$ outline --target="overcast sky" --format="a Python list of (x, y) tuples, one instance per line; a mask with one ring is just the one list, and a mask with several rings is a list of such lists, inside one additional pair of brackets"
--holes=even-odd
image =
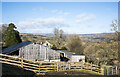
[(54, 28), (57, 27), (64, 30), (65, 33), (70, 33), (83, 34), (98, 33), (111, 32), (111, 28), (110, 25), (112, 21), (118, 19), (118, 3), (116, 2), (3, 2), (2, 5), (2, 23), (4, 23), (8, 24), (12, 21), (15, 25), (16, 23), (17, 28), (20, 33), (52, 33)]

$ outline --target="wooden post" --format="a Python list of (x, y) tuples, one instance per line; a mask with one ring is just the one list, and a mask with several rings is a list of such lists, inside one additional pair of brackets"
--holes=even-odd
[(65, 67), (66, 63), (64, 61), (64, 69), (65, 71)]
[(68, 63), (68, 68), (69, 70), (70, 63)]
[(109, 75), (109, 67), (107, 67), (107, 75)]
[(59, 62), (57, 62), (57, 71), (59, 71)]
[(63, 63), (63, 71), (64, 69), (64, 61)]
[(66, 71), (67, 64), (66, 62), (65, 65), (65, 69)]
[(39, 73), (40, 75), (40, 70), (41, 62), (39, 64)]
[(112, 68), (112, 75), (114, 75), (113, 72), (113, 65)]
[(102, 66), (101, 69), (101, 74), (104, 75), (104, 70)]
[(69, 71), (71, 68), (71, 63), (69, 63)]
[(92, 61), (91, 63), (91, 72), (92, 70)]
[(82, 67), (84, 66), (82, 65), (81, 64), (81, 69), (84, 69)]
[(118, 74), (120, 77), (120, 65), (118, 65)]
[(23, 55), (21, 58), (21, 68), (23, 68)]
[(118, 68), (119, 72), (119, 77), (120, 75), (120, 58), (119, 60)]
[(113, 67), (113, 75), (115, 75), (115, 67)]
[(118, 70), (116, 65), (116, 76), (118, 74)]
[(120, 67), (118, 62), (117, 69), (117, 75), (120, 75), (120, 72), (119, 67)]
[(59, 63), (59, 70), (61, 70), (61, 63)]

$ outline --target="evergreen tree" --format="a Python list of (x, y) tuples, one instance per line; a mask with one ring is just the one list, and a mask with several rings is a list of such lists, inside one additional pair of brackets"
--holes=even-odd
[(19, 43), (22, 42), (21, 37), (20, 39), (19, 33), (16, 29), (15, 31), (16, 27), (13, 23), (10, 23), (5, 31), (4, 35), (6, 46), (9, 47)]

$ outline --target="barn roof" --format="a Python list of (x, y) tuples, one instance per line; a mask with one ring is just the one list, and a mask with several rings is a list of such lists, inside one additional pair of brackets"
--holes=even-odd
[(76, 54), (71, 54), (74, 56), (84, 56), (86, 55)]
[(32, 43), (33, 42), (27, 41), (23, 41), (25, 42), (22, 42), (18, 44), (14, 45), (4, 49), (2, 52), (2, 54), (5, 54), (13, 52), (19, 49), (20, 48), (21, 48)]

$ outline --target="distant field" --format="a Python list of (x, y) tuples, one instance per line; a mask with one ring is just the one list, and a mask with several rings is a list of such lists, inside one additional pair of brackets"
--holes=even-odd
[[(96, 34), (76, 34), (80, 36), (81, 40), (85, 43), (89, 42), (92, 43), (98, 43), (103, 41), (110, 42), (111, 40), (114, 41), (115, 40), (114, 37), (115, 39), (115, 34), (113, 33), (100, 33)], [(21, 33), (20, 35), (23, 41), (24, 41), (28, 40), (33, 42), (37, 41), (35, 42), (40, 41), (45, 41), (46, 40), (52, 42), (52, 38), (54, 35), (50, 33), (46, 34), (48, 33), (44, 34), (34, 34), (30, 33), (32, 34), (28, 33)], [(72, 34), (65, 34), (67, 36)]]

